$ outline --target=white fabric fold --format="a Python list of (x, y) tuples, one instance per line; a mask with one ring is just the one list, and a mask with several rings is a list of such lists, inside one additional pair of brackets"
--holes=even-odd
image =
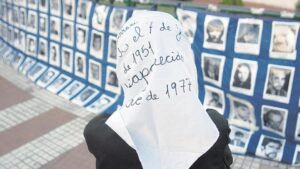
[(216, 142), (219, 133), (215, 125), (206, 112), (198, 98), (198, 89), (197, 74), (194, 60), (194, 56), (189, 41), (182, 32), (182, 28), (179, 22), (175, 18), (168, 14), (160, 12), (147, 11), (135, 16), (128, 20), (121, 30), (117, 37), (117, 61), (117, 75), (124, 92), (124, 101), (122, 107), (115, 112), (106, 122), (125, 142), (136, 150), (142, 165), (144, 169), (187, 169)]

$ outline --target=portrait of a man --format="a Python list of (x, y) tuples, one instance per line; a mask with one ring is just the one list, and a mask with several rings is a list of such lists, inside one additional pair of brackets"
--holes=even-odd
[(92, 46), (94, 50), (99, 51), (101, 50), (102, 44), (102, 36), (100, 34), (94, 33), (93, 36)]
[(283, 140), (277, 139), (270, 137), (269, 137), (262, 135), (260, 140), (256, 151), (256, 155), (269, 159), (280, 161), (282, 156), (284, 143)]
[(278, 133), (282, 133), (284, 132), (284, 128), (286, 123), (286, 115), (287, 111), (279, 108), (277, 109), (269, 107), (264, 106), (262, 109), (263, 113), (262, 118), (263, 116), (263, 128), (268, 129), (266, 130), (273, 131)]
[(269, 72), (269, 76), (267, 89), (266, 93), (271, 95), (275, 95), (285, 97), (287, 96), (287, 93), (289, 81), (291, 71), (289, 70), (282, 69), (278, 68), (271, 68)]
[(272, 25), (271, 45), (270, 46), (270, 57), (273, 58), (283, 59), (294, 60), (296, 59), (297, 51), (296, 46), (297, 48), (297, 39), (299, 30), (299, 26), (300, 24), (297, 22), (276, 22), (274, 21)]

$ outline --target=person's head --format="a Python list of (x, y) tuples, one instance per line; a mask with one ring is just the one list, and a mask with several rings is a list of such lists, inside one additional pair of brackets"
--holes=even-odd
[(273, 139), (269, 138), (264, 138), (263, 142), (262, 143), (262, 151), (263, 151), (265, 156), (272, 159), (276, 158), (277, 154), (278, 154), (280, 149), (281, 149), (282, 143), (278, 140)]
[(214, 92), (212, 92), (212, 99), (215, 101), (219, 101), (220, 97), (218, 93)]
[(95, 11), (95, 15), (97, 24), (102, 24), (104, 21), (104, 13), (101, 6), (96, 6)]
[(194, 35), (193, 31), (190, 29), (192, 29), (191, 26), (192, 24), (193, 26), (194, 22), (190, 15), (186, 14), (183, 14), (182, 16), (183, 26), (185, 30), (186, 35), (189, 37), (193, 37)]
[(235, 101), (234, 102), (235, 112), (237, 117), (245, 121), (249, 121), (250, 119), (250, 113), (251, 113), (248, 106), (242, 103)]
[(244, 133), (240, 131), (237, 131), (234, 133), (235, 139), (243, 139), (244, 135)]
[(83, 92), (80, 96), (80, 100), (83, 101), (87, 100), (94, 92), (95, 94), (95, 91), (93, 90), (87, 90)]
[(108, 83), (114, 86), (118, 86), (118, 81), (117, 77), (116, 72), (112, 71), (109, 73)]
[(121, 29), (123, 17), (125, 17), (123, 11), (124, 10), (115, 10), (113, 17), (113, 25), (117, 28), (119, 29), (120, 27)]
[(264, 115), (263, 117), (264, 121), (264, 125), (265, 125), (271, 128), (279, 130), (277, 129), (279, 129), (281, 124), (283, 120), (283, 116), (280, 111), (276, 110), (268, 110)]
[(282, 90), (282, 89), (284, 86), (286, 82), (287, 78), (287, 72), (285, 70), (276, 68), (272, 68), (271, 70), (270, 68), (269, 80), (269, 84), (271, 87), (272, 88), (278, 91)]
[(80, 72), (84, 71), (83, 70), (83, 59), (81, 57), (77, 57), (77, 70)]
[(92, 44), (94, 49), (96, 50), (100, 50), (102, 45), (102, 37), (99, 35), (94, 33), (93, 39), (93, 43)]
[(238, 65), (235, 73), (235, 79), (238, 80), (243, 83), (247, 82), (250, 83), (251, 81), (251, 72), (250, 67), (249, 65), (245, 63), (242, 63)]
[(29, 39), (29, 44), (28, 48), (30, 52), (35, 52), (35, 43), (33, 39)]
[(44, 31), (45, 31), (46, 27), (46, 23), (45, 18), (41, 17), (40, 20), (40, 29)]
[(85, 19), (86, 18), (87, 8), (87, 4), (84, 2), (83, 1), (80, 5), (80, 11), (79, 15), (80, 17)]
[(275, 27), (276, 29), (276, 30), (273, 36), (273, 49), (274, 51), (287, 52), (292, 52), (294, 49), (295, 38), (296, 30), (291, 26), (286, 26), (283, 25)]
[(210, 40), (213, 42), (218, 43), (220, 43), (222, 36), (224, 32), (224, 26), (223, 22), (219, 19), (214, 19), (208, 22), (206, 30)]
[(50, 55), (53, 57), (51, 58), (56, 58), (57, 54), (57, 51), (55, 46), (52, 46), (50, 50)]
[(210, 59), (206, 59), (205, 64), (205, 72), (206, 76), (212, 79), (218, 80), (217, 77), (219, 73), (219, 71), (218, 62), (216, 60)]
[(65, 24), (64, 27), (64, 38), (69, 39), (72, 37), (71, 32), (71, 26), (69, 24)]
[(241, 41), (241, 38), (244, 42), (249, 43), (257, 43), (259, 34), (259, 25), (257, 24), (241, 24), (239, 31), (239, 37)]
[(40, 47), (39, 45), (40, 49), (40, 53), (43, 54), (45, 53), (45, 49), (46, 47), (44, 42), (40, 42)]
[(80, 28), (78, 28), (77, 37), (77, 43), (80, 44), (85, 43), (85, 40), (86, 34), (85, 30), (84, 30)]

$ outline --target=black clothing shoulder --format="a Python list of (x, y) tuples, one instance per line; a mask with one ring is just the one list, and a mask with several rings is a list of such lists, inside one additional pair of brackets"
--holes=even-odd
[[(89, 122), (84, 131), (84, 135), (88, 146), (89, 151), (95, 156), (96, 160), (96, 169), (143, 169), (137, 155), (136, 151), (132, 148), (108, 126), (105, 123), (109, 115), (101, 115), (97, 116)], [(229, 134), (230, 130), (226, 119), (221, 115), (214, 110), (210, 109), (207, 111), (209, 115), (218, 128), (220, 135), (218, 139), (214, 145), (192, 165), (189, 169), (229, 169), (232, 162), (232, 157), (231, 152), (228, 146), (229, 141)]]

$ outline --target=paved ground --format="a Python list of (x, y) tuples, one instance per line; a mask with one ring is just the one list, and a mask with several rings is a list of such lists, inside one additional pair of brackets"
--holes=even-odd
[[(87, 123), (94, 115), (75, 105), (45, 90), (40, 89), (23, 76), (17, 73), (11, 68), (0, 63), (0, 169), (95, 169), (95, 161), (92, 155), (88, 151), (82, 134), (84, 128)], [(261, 159), (251, 157), (239, 156), (234, 156), (234, 163), (231, 168), (236, 169), (296, 169), (297, 167), (288, 166), (288, 165)]]

